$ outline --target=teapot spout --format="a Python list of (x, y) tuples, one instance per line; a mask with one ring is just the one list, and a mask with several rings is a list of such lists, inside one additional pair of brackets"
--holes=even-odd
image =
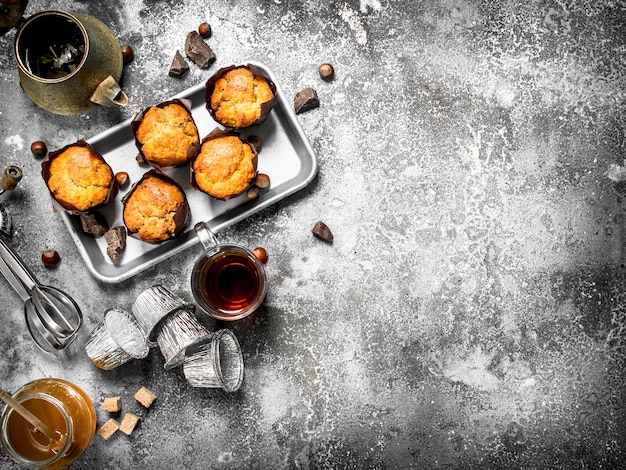
[(127, 96), (113, 77), (110, 75), (100, 83), (92, 95), (90, 99), (91, 102), (104, 106), (126, 106), (129, 100)]

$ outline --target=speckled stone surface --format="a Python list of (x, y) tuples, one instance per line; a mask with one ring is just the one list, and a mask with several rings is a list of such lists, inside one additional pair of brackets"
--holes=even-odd
[[(91, 395), (101, 426), (108, 418), (101, 405), (105, 397), (121, 395), (123, 410), (138, 414), (142, 421), (130, 437), (119, 432), (106, 442), (98, 436), (73, 469), (273, 468), (556, 469), (618, 469), (626, 466), (626, 312), (624, 236), (626, 181), (626, 3), (617, 0), (545, 1), (274, 0), (270, 1), (30, 1), (25, 16), (50, 8), (91, 14), (107, 24), (123, 44), (132, 44), (136, 58), (124, 69), (123, 84), (131, 103), (124, 109), (100, 108), (78, 116), (58, 116), (38, 109), (20, 89), (12, 49), (14, 29), (0, 38), (0, 165), (18, 164), (25, 174), (17, 189), (0, 195), (14, 222), (13, 246), (42, 281), (72, 293), (85, 315), (84, 333), (71, 352), (48, 356), (37, 349), (26, 330), (20, 298), (0, 278), (0, 383), (11, 392), (33, 378), (57, 376), (71, 380)], [(195, 247), (117, 285), (102, 284), (90, 276), (61, 218), (53, 212), (30, 143), (42, 139), (52, 150), (101, 132), (154, 104), (207, 79), (218, 67), (250, 60), (261, 61), (274, 71), (285, 93), (291, 97), (309, 85), (318, 91), (320, 107), (297, 116), (319, 160), (318, 176), (306, 189), (221, 232), (221, 239), (268, 249), (269, 292), (263, 309), (250, 319), (226, 325), (202, 319), (209, 329), (231, 328), (241, 343), (245, 364), (243, 388), (234, 393), (190, 388), (179, 369), (165, 371), (159, 351), (109, 372), (94, 367), (81, 347), (108, 307), (129, 308), (141, 291), (160, 283), (190, 302), (189, 274), (200, 249)], [(214, 35), (207, 40), (218, 59), (208, 70), (194, 67), (180, 80), (166, 74), (176, 50), (183, 50), (185, 35), (205, 20), (211, 23)], [(142, 384), (159, 396), (149, 411), (142, 409), (132, 397)], [(63, 260), (55, 270), (44, 269), (39, 256), (45, 248), (57, 248)], [(335, 234), (332, 246), (314, 238), (310, 229), (322, 219)], [(317, 69), (322, 62), (333, 63), (337, 75), (332, 82), (321, 81)], [(16, 468), (2, 452), (1, 468)]]

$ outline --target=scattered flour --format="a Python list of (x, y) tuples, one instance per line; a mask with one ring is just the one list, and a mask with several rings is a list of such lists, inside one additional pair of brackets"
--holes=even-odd
[(360, 10), (362, 13), (366, 13), (368, 11), (368, 7), (372, 8), (375, 11), (380, 11), (381, 9), (381, 3), (377, 0), (360, 0)]
[(465, 383), (467, 385), (482, 390), (496, 390), (499, 385), (499, 379), (486, 369), (493, 358), (478, 349), (463, 361), (463, 359), (453, 360), (443, 371), (443, 375), (452, 381)]
[(357, 12), (352, 9), (347, 5), (344, 5), (340, 12), (340, 15), (342, 19), (350, 28), (353, 32), (356, 40), (359, 45), (365, 46), (368, 40), (366, 31), (362, 22), (362, 21)]
[(25, 142), (23, 138), (18, 134), (11, 136), (5, 138), (5, 144), (15, 147), (16, 150), (22, 150), (24, 147)]
[(626, 180), (626, 159), (624, 162), (624, 166), (620, 166), (615, 164), (610, 164), (608, 172), (607, 170), (607, 175), (609, 179), (615, 182), (620, 182)]

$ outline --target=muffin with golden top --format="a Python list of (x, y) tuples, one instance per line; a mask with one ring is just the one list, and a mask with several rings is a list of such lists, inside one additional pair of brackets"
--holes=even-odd
[(222, 68), (207, 81), (205, 96), (208, 110), (216, 122), (227, 128), (239, 129), (249, 127), (263, 121), (271, 110), (276, 100), (275, 86), (271, 80), (265, 76), (255, 66), (247, 65), (245, 66), (233, 66)]
[(91, 211), (107, 203), (116, 196), (119, 188), (112, 169), (100, 154), (85, 141), (81, 140), (50, 153), (42, 163), (42, 176), (52, 196), (55, 209), (78, 213)]
[(123, 220), (130, 236), (154, 244), (159, 244), (180, 234), (184, 229), (190, 217), (190, 209), (184, 191), (175, 180), (156, 170), (151, 170), (144, 175), (123, 198)]
[(217, 129), (204, 138), (201, 144), (199, 153), (191, 162), (191, 186), (217, 199), (225, 200), (236, 196), (246, 191), (255, 178), (257, 166), (257, 153), (254, 146), (240, 138), (239, 134), (234, 131), (228, 131)]
[(155, 106), (148, 107), (137, 114), (131, 123), (131, 129), (134, 135), (137, 148), (148, 163), (154, 167), (163, 171), (186, 164), (194, 157), (198, 150), (200, 138), (198, 130), (190, 109), (191, 104), (189, 100), (176, 99), (161, 103)]

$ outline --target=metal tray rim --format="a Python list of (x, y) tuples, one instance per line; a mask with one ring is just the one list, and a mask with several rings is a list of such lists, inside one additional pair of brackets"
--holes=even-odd
[[(298, 130), (300, 144), (304, 147), (306, 155), (310, 160), (310, 170), (304, 179), (296, 181), (285, 191), (263, 199), (250, 210), (246, 211), (219, 224), (210, 226), (212, 231), (218, 232), (252, 215), (301, 190), (307, 186), (315, 179), (318, 169), (317, 158), (308, 139), (302, 130), (301, 126), (291, 105), (287, 99), (274, 74), (270, 69), (260, 62), (249, 60), (241, 63), (255, 66), (262, 70), (276, 85), (277, 102), (276, 106), (282, 107), (285, 117), (289, 120), (292, 127)], [(130, 278), (151, 267), (199, 243), (199, 239), (195, 236), (174, 246), (169, 250), (162, 254), (149, 259), (144, 263), (129, 269), (122, 270), (116, 275), (110, 276), (104, 274), (98, 270), (82, 239), (88, 236), (76, 230), (70, 216), (62, 211), (61, 216), (79, 252), (91, 275), (99, 281), (104, 283), (113, 284), (119, 283)], [(131, 117), (86, 140), (90, 144), (106, 140), (128, 126), (134, 117)], [(206, 80), (176, 94), (172, 98), (183, 98), (192, 95), (205, 87)]]

